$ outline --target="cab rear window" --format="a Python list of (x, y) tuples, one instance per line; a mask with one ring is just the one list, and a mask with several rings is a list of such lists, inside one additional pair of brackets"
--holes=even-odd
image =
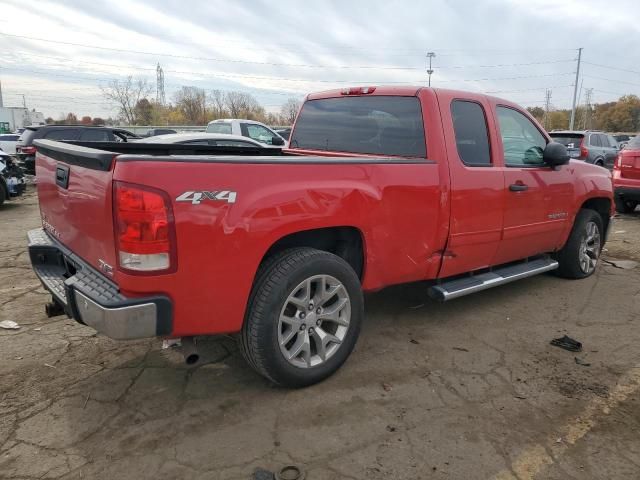
[(425, 135), (420, 103), (417, 97), (385, 96), (356, 96), (314, 100), (306, 101), (297, 119), (290, 142), (290, 148), (366, 154), (411, 157), (426, 157)]

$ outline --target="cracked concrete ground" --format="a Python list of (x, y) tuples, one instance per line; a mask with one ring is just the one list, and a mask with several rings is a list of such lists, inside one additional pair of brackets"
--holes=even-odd
[[(43, 312), (47, 297), (30, 269), (25, 247), (26, 230), (39, 226), (37, 199), (31, 194), (0, 207), (0, 320), (11, 319), (22, 325), (18, 331), (0, 330), (0, 479), (249, 479), (256, 466), (272, 470), (294, 462), (306, 470), (308, 479), (610, 479), (640, 478), (640, 329), (638, 325), (640, 267), (629, 270), (603, 264), (595, 276), (583, 281), (566, 281), (548, 274), (443, 304), (428, 301), (424, 284), (398, 286), (367, 297), (367, 319), (354, 354), (336, 375), (319, 385), (296, 391), (273, 388), (248, 368), (229, 337), (204, 340), (204, 365), (187, 369), (176, 350), (161, 350), (159, 340), (115, 342), (62, 316), (47, 320)], [(606, 254), (611, 258), (640, 260), (640, 214), (617, 218)], [(584, 351), (578, 355), (548, 345), (550, 340), (565, 333), (583, 342)], [(575, 357), (590, 365), (577, 365)]]

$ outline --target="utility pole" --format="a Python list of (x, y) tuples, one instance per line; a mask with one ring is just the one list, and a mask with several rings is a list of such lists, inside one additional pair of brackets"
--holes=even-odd
[(576, 109), (576, 103), (578, 88), (578, 83), (580, 70), (581, 60), (581, 54), (583, 49), (582, 47), (578, 49), (578, 53), (576, 75), (574, 85), (574, 89), (571, 115), (569, 129), (572, 130), (574, 129), (574, 125)]
[(546, 89), (545, 98), (545, 111), (543, 119), (543, 125), (546, 131), (548, 128), (548, 121), (549, 113), (551, 106), (551, 102), (552, 90), (550, 89)]
[(431, 76), (433, 72), (432, 65), (432, 59), (437, 55), (433, 52), (429, 52), (428, 51), (427, 56), (429, 60), (429, 68), (427, 69), (428, 77), (428, 85), (430, 88), (431, 84)]

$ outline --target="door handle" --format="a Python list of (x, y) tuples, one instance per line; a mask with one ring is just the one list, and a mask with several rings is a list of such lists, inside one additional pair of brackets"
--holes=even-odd
[(524, 184), (518, 183), (514, 184), (512, 184), (509, 186), (509, 190), (515, 192), (525, 191), (528, 190), (528, 186)]

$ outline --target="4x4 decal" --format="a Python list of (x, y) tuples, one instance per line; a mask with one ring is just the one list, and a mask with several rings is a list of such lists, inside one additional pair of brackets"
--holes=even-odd
[(233, 191), (187, 191), (175, 198), (176, 202), (189, 202), (195, 205), (199, 204), (203, 201), (207, 200), (220, 201), (225, 201), (228, 203), (235, 203), (237, 195), (237, 193)]

